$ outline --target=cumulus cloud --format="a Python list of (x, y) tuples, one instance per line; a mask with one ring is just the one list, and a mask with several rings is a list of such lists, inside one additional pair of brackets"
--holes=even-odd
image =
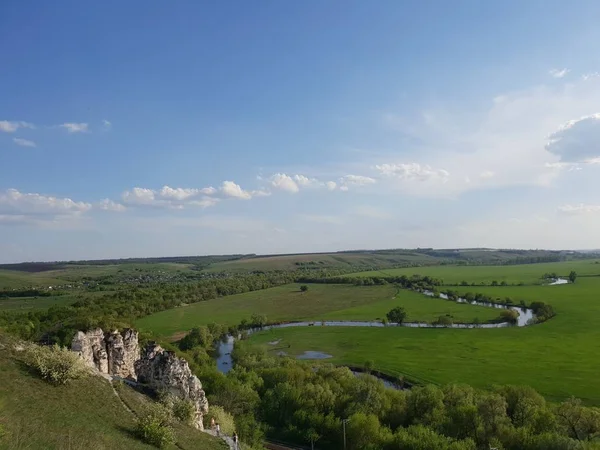
[(576, 215), (595, 214), (600, 213), (600, 205), (593, 205), (580, 203), (574, 205), (566, 204), (559, 207), (558, 210), (560, 213), (568, 215)]
[(185, 188), (172, 188), (166, 185), (161, 188), (159, 195), (163, 198), (168, 199), (172, 199), (182, 201), (198, 195), (201, 191), (199, 189)]
[(76, 202), (69, 198), (63, 198), (43, 195), (36, 193), (22, 193), (15, 189), (8, 189), (4, 191), (0, 191), (0, 214), (9, 215), (70, 215), (84, 213), (92, 208), (91, 204), (83, 202)]
[(224, 181), (221, 186), (220, 191), (225, 197), (229, 197), (247, 200), (252, 198), (252, 194), (249, 192), (243, 189), (239, 185), (232, 181)]
[(89, 131), (89, 127), (87, 123), (65, 123), (58, 126), (66, 129), (68, 133), (84, 133)]
[(600, 157), (600, 112), (595, 114), (584, 116), (578, 119), (572, 120), (565, 123), (556, 131), (550, 135), (549, 140), (545, 147), (547, 151), (559, 157), (561, 162), (574, 163), (585, 163), (589, 161), (593, 161)]
[(216, 205), (221, 200), (227, 198), (234, 198), (246, 200), (255, 196), (257, 197), (269, 195), (267, 191), (246, 191), (233, 181), (224, 181), (218, 189), (213, 187), (197, 188), (175, 188), (166, 185), (157, 190), (148, 188), (136, 187), (130, 190), (126, 191), (122, 194), (122, 202), (127, 205), (134, 206), (144, 206), (160, 208), (182, 209), (188, 206), (199, 207), (204, 208)]
[(18, 145), (20, 146), (27, 147), (36, 147), (36, 143), (30, 140), (19, 138), (13, 138), (13, 142)]
[(570, 71), (569, 69), (565, 68), (561, 69), (551, 69), (549, 72), (550, 75), (555, 78), (562, 78), (567, 75)]
[(108, 199), (104, 199), (98, 203), (97, 207), (100, 209), (105, 211), (122, 212), (126, 210), (126, 207), (122, 204), (113, 201), (107, 198)]
[(0, 123), (0, 131), (10, 133), (16, 132), (19, 128), (28, 128), (33, 129), (36, 127), (32, 124), (24, 121), (10, 121), (2, 120)]
[(333, 181), (326, 181), (325, 184), (326, 188), (331, 191), (335, 190), (337, 186), (337, 183)]
[(433, 179), (447, 180), (449, 176), (449, 172), (443, 169), (435, 169), (427, 165), (422, 165), (418, 163), (413, 163), (405, 164), (384, 164), (376, 165), (375, 167), (382, 175), (394, 177), (405, 180), (414, 180), (425, 181)]
[(125, 191), (122, 195), (122, 199), (124, 203), (132, 205), (146, 205), (150, 206), (154, 203), (155, 199), (155, 191), (151, 189), (145, 188), (135, 187), (130, 191)]
[(293, 178), (286, 174), (282, 173), (277, 173), (270, 177), (270, 183), (272, 187), (285, 191), (292, 193), (297, 193), (299, 190), (299, 186)]

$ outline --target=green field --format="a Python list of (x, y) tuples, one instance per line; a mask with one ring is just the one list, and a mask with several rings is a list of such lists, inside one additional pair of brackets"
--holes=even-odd
[(471, 283), (489, 283), (495, 280), (499, 282), (505, 281), (509, 284), (514, 284), (522, 282), (526, 284), (543, 284), (542, 276), (547, 273), (555, 273), (566, 278), (573, 269), (580, 276), (600, 276), (600, 262), (596, 260), (580, 260), (565, 262), (499, 266), (460, 266), (452, 265), (391, 269), (387, 269), (378, 271), (360, 272), (347, 275), (348, 277), (397, 276), (404, 275), (408, 276), (416, 274), (427, 275), (437, 278), (442, 279), (444, 283), (458, 284), (464, 281)]
[(45, 287), (63, 284), (67, 281), (56, 277), (46, 272), (30, 273), (11, 270), (6, 270), (0, 269), (0, 290), (7, 289), (18, 289), (32, 286), (41, 287)]
[[(521, 328), (481, 329), (421, 329), (399, 328), (374, 329), (366, 328), (295, 328), (274, 330), (256, 335), (251, 340), (260, 344), (280, 338), (291, 347), (290, 354), (299, 354), (307, 350), (323, 351), (334, 356), (332, 363), (361, 366), (368, 360), (373, 360), (376, 369), (395, 375), (403, 375), (415, 381), (437, 383), (460, 382), (482, 387), (495, 383), (530, 385), (550, 399), (562, 399), (575, 395), (592, 404), (600, 405), (600, 380), (597, 376), (600, 358), (600, 277), (580, 277), (575, 284), (552, 286), (481, 287), (475, 290), (496, 297), (510, 296), (527, 302), (541, 300), (554, 305), (557, 316), (542, 324)], [(513, 267), (513, 271), (518, 272), (519, 267)]]
[(184, 332), (196, 326), (213, 322), (230, 325), (239, 324), (242, 319), (249, 319), (253, 313), (266, 314), (269, 321), (313, 320), (321, 319), (334, 320), (371, 320), (382, 319), (389, 310), (396, 306), (405, 306), (410, 321), (432, 321), (444, 314), (451, 314), (456, 321), (471, 322), (476, 316), (482, 321), (494, 320), (498, 315), (498, 311), (490, 308), (460, 304), (443, 300), (430, 298), (418, 293), (402, 290), (396, 297), (397, 290), (392, 286), (379, 286), (359, 287), (348, 285), (310, 284), (308, 292), (300, 293), (299, 284), (292, 284), (279, 287), (220, 298), (165, 311), (142, 318), (135, 324), (142, 330), (151, 331), (158, 335), (170, 336)]

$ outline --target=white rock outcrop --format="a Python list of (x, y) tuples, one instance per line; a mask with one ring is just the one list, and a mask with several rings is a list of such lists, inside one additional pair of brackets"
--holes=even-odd
[(145, 384), (157, 391), (165, 392), (177, 397), (191, 401), (195, 408), (195, 417), (194, 424), (198, 429), (203, 430), (203, 417), (208, 411), (208, 402), (200, 381), (191, 371), (188, 363), (185, 359), (177, 357), (174, 352), (166, 351), (155, 343), (149, 343), (142, 353), (141, 357), (135, 364), (135, 369), (138, 381)]
[(72, 341), (71, 349), (79, 354), (86, 364), (102, 373), (136, 380), (134, 364), (140, 357), (140, 352), (138, 342), (138, 334), (135, 330), (127, 329), (120, 333), (116, 330), (111, 333), (104, 333), (102, 329), (98, 328), (87, 332), (78, 331)]
[(178, 398), (191, 401), (195, 408), (194, 426), (203, 431), (203, 417), (208, 411), (208, 402), (200, 381), (192, 372), (187, 361), (176, 356), (175, 352), (167, 351), (155, 343), (149, 343), (141, 354), (138, 341), (138, 333), (130, 328), (119, 332), (104, 333), (102, 329), (98, 328), (87, 332), (78, 331), (73, 339), (71, 348), (91, 367), (95, 368), (101, 373), (137, 381), (156, 391), (165, 392)]

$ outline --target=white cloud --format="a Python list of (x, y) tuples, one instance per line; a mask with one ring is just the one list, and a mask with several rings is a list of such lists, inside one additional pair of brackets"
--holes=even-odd
[(349, 175), (342, 176), (339, 180), (340, 184), (341, 185), (346, 187), (351, 186), (364, 186), (374, 184), (376, 183), (376, 179), (366, 176), (349, 174)]
[(562, 78), (567, 75), (570, 71), (569, 69), (565, 68), (561, 69), (551, 69), (549, 72), (550, 75), (555, 78)]
[(594, 72), (590, 73), (587, 73), (582, 75), (583, 82), (584, 81), (592, 80), (592, 79), (600, 77), (600, 72)]
[(242, 189), (239, 185), (232, 181), (224, 181), (221, 186), (220, 191), (225, 197), (230, 197), (242, 199), (247, 200), (252, 198), (252, 194), (249, 192)]
[[(434, 183), (434, 178), (417, 186), (405, 181), (393, 183), (397, 176), (389, 176), (390, 183), (407, 195), (443, 198), (454, 198), (466, 191), (514, 186), (548, 187), (559, 181), (563, 170), (557, 169), (579, 170), (566, 165), (558, 167), (556, 163), (590, 164), (600, 157), (593, 149), (598, 149), (599, 139), (593, 138), (591, 119), (586, 122), (589, 128), (581, 154), (573, 158), (577, 142), (566, 139), (570, 136), (584, 137), (582, 124), (571, 127), (567, 130), (556, 130), (559, 124), (571, 123), (573, 118), (588, 117), (600, 108), (600, 77), (584, 81), (580, 80), (564, 84), (540, 85), (517, 91), (500, 93), (501, 101), (491, 102), (488, 111), (466, 112), (453, 105), (451, 109), (435, 111), (436, 122), (426, 124), (420, 119), (400, 130), (402, 139), (409, 133), (409, 138), (403, 149), (418, 166), (405, 165), (398, 168), (394, 164), (382, 165), (390, 162), (389, 158), (369, 161), (373, 165), (378, 164), (380, 172), (418, 179), (422, 175), (419, 168), (426, 167), (425, 161), (430, 167), (443, 169), (449, 176), (441, 172)], [(482, 179), (478, 175), (490, 169), (494, 171), (494, 178)], [(562, 138), (562, 142), (551, 142), (547, 149), (548, 136), (555, 140)], [(427, 179), (427, 172), (422, 176)], [(389, 187), (382, 183), (382, 188)]]
[(568, 162), (584, 162), (588, 160), (594, 160), (600, 157), (600, 113), (596, 113), (573, 120), (570, 120), (562, 125), (558, 130), (551, 134), (545, 148), (551, 153), (559, 157), (561, 161)]
[(201, 199), (197, 200), (193, 200), (188, 203), (189, 205), (204, 208), (215, 206), (220, 200), (220, 199), (212, 197), (202, 197)]
[(209, 187), (203, 188), (199, 190), (199, 193), (202, 194), (209, 195), (213, 195), (217, 193), (217, 189), (211, 186)]
[(18, 145), (20, 146), (27, 147), (36, 147), (36, 143), (30, 140), (19, 138), (13, 138), (13, 142)]
[(109, 121), (105, 119), (103, 119), (102, 122), (104, 129), (108, 130), (111, 129), (112, 125), (113, 124)]
[[(270, 177), (270, 183), (272, 187), (288, 192), (292, 193), (296, 193), (299, 191), (299, 187), (297, 183), (289, 175), (282, 173), (277, 173)], [(307, 179), (306, 177), (302, 177), (301, 180)]]
[(494, 177), (495, 173), (492, 171), (487, 170), (480, 173), (479, 177), (483, 179), (488, 179)]
[(171, 199), (179, 201), (185, 200), (189, 198), (197, 196), (200, 192), (200, 189), (182, 188), (172, 188), (166, 185), (161, 188), (159, 192), (160, 197), (167, 199)]
[(58, 126), (66, 129), (68, 133), (84, 133), (89, 131), (88, 124), (86, 123), (65, 123)]
[(135, 187), (130, 191), (125, 191), (122, 195), (122, 199), (124, 203), (134, 205), (146, 205), (150, 206), (154, 203), (155, 199), (155, 191), (151, 189)]
[(124, 204), (134, 206), (145, 206), (158, 208), (183, 209), (187, 206), (199, 207), (204, 208), (216, 205), (221, 200), (227, 198), (234, 198), (246, 200), (255, 197), (267, 196), (271, 193), (262, 190), (252, 191), (246, 191), (232, 181), (224, 181), (221, 186), (217, 189), (213, 187), (197, 188), (175, 188), (165, 185), (161, 189), (157, 190), (146, 188), (136, 187), (122, 194), (122, 200)]
[(0, 213), (8, 215), (57, 215), (78, 214), (83, 213), (91, 209), (93, 205), (83, 202), (76, 202), (68, 198), (62, 198), (42, 195), (37, 193), (22, 193), (15, 189), (8, 189), (4, 191), (0, 191)]
[(427, 165), (422, 165), (418, 163), (410, 163), (408, 164), (384, 164), (376, 165), (375, 167), (382, 175), (394, 177), (405, 180), (414, 180), (425, 181), (433, 179), (447, 180), (449, 176), (449, 172), (443, 169), (434, 169)]
[[(296, 193), (304, 189), (326, 189), (332, 191), (337, 188), (337, 183), (334, 181), (322, 181), (316, 178), (312, 178), (301, 174), (289, 175), (282, 173), (277, 173), (268, 178), (270, 186), (280, 190), (292, 193)], [(260, 182), (263, 178), (259, 176), (257, 178)]]
[(97, 204), (98, 208), (102, 210), (107, 211), (122, 212), (126, 210), (126, 207), (122, 204), (113, 201), (109, 199), (104, 199)]
[(32, 124), (27, 122), (21, 121), (8, 121), (4, 120), (0, 122), (0, 131), (10, 133), (17, 131), (20, 128), (28, 128), (33, 129), (36, 127)]
[(595, 214), (600, 213), (600, 205), (593, 205), (580, 203), (574, 205), (566, 204), (559, 207), (558, 210), (560, 213), (568, 215), (574, 215)]

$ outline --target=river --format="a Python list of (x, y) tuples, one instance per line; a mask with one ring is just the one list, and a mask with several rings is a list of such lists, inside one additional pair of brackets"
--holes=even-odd
[[(322, 326), (333, 327), (373, 327), (377, 328), (402, 326), (403, 327), (434, 328), (500, 328), (516, 326), (523, 327), (531, 324), (536, 317), (532, 310), (524, 307), (502, 305), (485, 302), (469, 301), (463, 298), (458, 298), (456, 302), (500, 309), (508, 309), (516, 311), (518, 315), (517, 323), (513, 324), (507, 322), (478, 324), (472, 323), (462, 323), (443, 325), (436, 325), (424, 322), (389, 323), (385, 324), (378, 321), (306, 321), (277, 324), (246, 330), (248, 334), (282, 328)], [(219, 344), (217, 349), (218, 355), (216, 359), (217, 367), (220, 372), (225, 373), (232, 369), (233, 363), (231, 353), (234, 347), (235, 339), (233, 335), (228, 335)], [(332, 356), (321, 352), (310, 351), (299, 356), (298, 359), (326, 359)], [(430, 297), (434, 295), (432, 291), (424, 291), (423, 294)], [(439, 297), (448, 300), (447, 295), (441, 293)], [(379, 377), (383, 381), (390, 385), (390, 380)], [(286, 352), (281, 352), (282, 356), (286, 356)], [(276, 345), (278, 341), (270, 344)]]

